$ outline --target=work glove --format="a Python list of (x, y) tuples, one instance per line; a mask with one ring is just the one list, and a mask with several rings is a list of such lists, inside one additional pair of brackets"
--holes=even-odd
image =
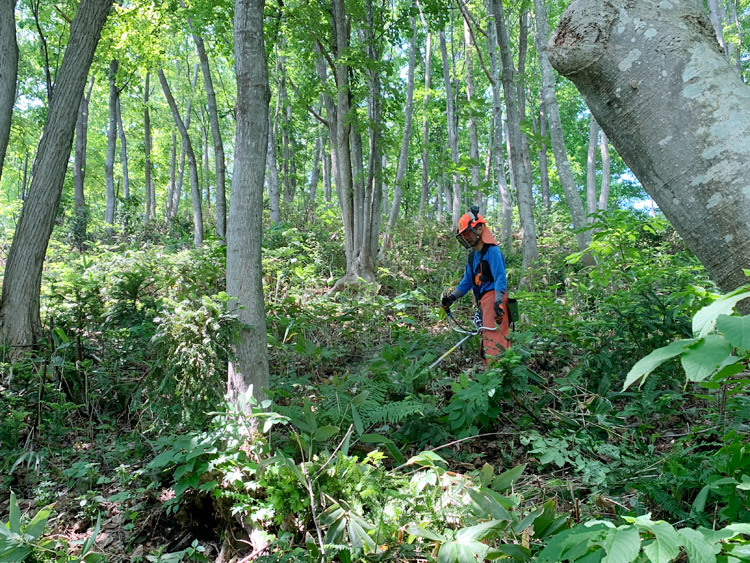
[(502, 302), (495, 302), (494, 304), (495, 320), (498, 325), (501, 324), (504, 316), (504, 310), (502, 307)]
[(441, 303), (442, 307), (447, 313), (452, 305), (458, 298), (452, 293), (448, 294), (442, 296)]

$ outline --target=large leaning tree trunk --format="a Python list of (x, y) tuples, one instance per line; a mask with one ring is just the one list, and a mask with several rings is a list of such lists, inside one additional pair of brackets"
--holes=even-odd
[(619, 1), (575, 0), (564, 13), (549, 45), (549, 58), (554, 67), (576, 85), (608, 139), (723, 291), (729, 291), (749, 281), (742, 270), (750, 268), (750, 169), (746, 166), (750, 155), (750, 89), (738, 77), (720, 52), (712, 25), (698, 2), (663, 3), (653, 0)]
[(35, 172), (21, 213), (7, 260), (0, 304), (0, 332), (2, 341), (11, 346), (24, 347), (36, 345), (42, 333), (39, 306), (41, 281), (44, 258), (56, 217), (71, 149), (77, 116), (89, 69), (105, 22), (113, 0), (82, 0), (71, 25), (70, 36), (58, 74), (42, 136), (39, 143), (33, 168)]
[(0, 177), (2, 177), (3, 164), (9, 138), (11, 124), (12, 112), (15, 101), (18, 61), (18, 50), (15, 26), (15, 6), (16, 0), (0, 0)]
[(263, 192), (267, 147), (270, 93), (263, 32), (263, 12), (264, 0), (237, 0), (235, 5), (234, 34), (235, 67), (237, 80), (236, 131), (234, 170), (227, 228), (227, 292), (231, 299), (230, 308), (235, 311), (242, 326), (241, 334), (233, 349), (235, 359), (229, 364), (228, 379), (228, 396), (235, 402), (252, 384), (254, 397), (263, 399), (269, 376), (261, 257)]

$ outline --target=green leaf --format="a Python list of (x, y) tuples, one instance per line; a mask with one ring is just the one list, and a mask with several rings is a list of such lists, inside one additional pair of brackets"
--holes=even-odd
[(339, 428), (335, 426), (329, 425), (317, 428), (314, 434), (313, 439), (316, 441), (325, 441), (337, 434), (339, 432)]
[(670, 562), (679, 555), (681, 543), (679, 536), (671, 524), (661, 521), (654, 522), (650, 520), (650, 515), (645, 515), (635, 519), (634, 523), (637, 527), (648, 530), (655, 536), (654, 540), (643, 548), (644, 552), (653, 563), (666, 563)]
[(24, 533), (25, 536), (30, 536), (35, 540), (39, 538), (43, 533), (50, 515), (53, 504), (50, 504), (41, 509), (34, 517), (25, 528)]
[(692, 329), (695, 336), (704, 336), (712, 331), (716, 324), (716, 320), (719, 315), (730, 315), (738, 302), (750, 296), (750, 289), (745, 286), (721, 297), (713, 303), (701, 309), (694, 315)]
[(655, 350), (637, 362), (629, 372), (624, 383), (622, 390), (626, 390), (629, 386), (642, 377), (649, 375), (652, 371), (665, 362), (682, 354), (688, 346), (692, 345), (697, 340), (693, 339), (687, 339), (673, 342), (666, 346)]
[(175, 458), (175, 453), (171, 449), (158, 455), (149, 463), (147, 467), (151, 469), (158, 469), (164, 467), (172, 462)]
[(707, 500), (708, 494), (711, 488), (711, 484), (704, 486), (699, 492), (692, 506), (692, 510), (695, 512), (704, 512), (705, 506)]
[(529, 549), (517, 544), (499, 544), (494, 549), (516, 560), (523, 561), (529, 561), (531, 558), (531, 553)]
[(470, 488), (468, 491), (470, 496), (479, 508), (496, 520), (512, 521), (513, 517), (509, 511), (498, 503), (498, 501), (489, 493), (493, 492), (485, 489), (478, 490)]
[(722, 335), (709, 334), (702, 340), (698, 341), (695, 345), (688, 348), (681, 356), (681, 364), (686, 373), (688, 381), (699, 382), (704, 380), (716, 371), (731, 354), (732, 350), (732, 346)]
[(637, 530), (632, 526), (628, 525), (619, 527), (614, 529), (610, 529), (604, 539), (600, 544), (606, 552), (606, 556), (602, 559), (602, 563), (629, 563), (635, 560), (640, 551), (641, 545), (640, 537)]
[(364, 435), (364, 426), (357, 408), (353, 403), (352, 406), (352, 417), (355, 430), (359, 436)]
[(721, 545), (716, 542), (711, 542), (699, 531), (687, 528), (682, 528), (678, 532), (682, 540), (682, 543), (688, 555), (690, 563), (715, 563), (717, 554), (721, 551)]
[(20, 511), (19, 507), (15, 493), (11, 491), (10, 499), (9, 512), (8, 528), (12, 533), (20, 534)]
[(512, 483), (516, 481), (521, 475), (525, 469), (526, 464), (522, 464), (504, 472), (492, 481), (492, 489), (496, 491), (503, 491), (510, 487)]
[(358, 439), (365, 443), (372, 443), (385, 445), (392, 457), (399, 463), (404, 463), (405, 459), (398, 447), (391, 439), (378, 434), (370, 433), (368, 434), (364, 434)]
[(470, 540), (475, 540), (480, 541), (486, 539), (491, 536), (493, 531), (497, 530), (503, 523), (503, 521), (497, 520), (491, 520), (480, 524), (460, 529), (456, 535), (456, 540), (464, 543)]
[(720, 315), (717, 319), (717, 329), (722, 332), (732, 345), (743, 351), (750, 351), (750, 315), (742, 317), (738, 317), (725, 315)]
[(427, 539), (438, 542), (444, 542), (446, 538), (435, 533), (425, 528), (421, 525), (417, 526), (418, 525), (410, 524), (406, 529), (407, 533), (413, 536), (422, 538)]

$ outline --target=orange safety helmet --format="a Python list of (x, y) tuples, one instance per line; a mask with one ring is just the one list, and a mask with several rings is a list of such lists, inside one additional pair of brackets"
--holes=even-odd
[(462, 234), (470, 229), (473, 231), (479, 236), (474, 230), (477, 225), (482, 224), (486, 225), (486, 219), (478, 213), (479, 209), (477, 206), (473, 206), (469, 212), (461, 216), (458, 223), (456, 238), (465, 248), (469, 249), (472, 246), (463, 238)]

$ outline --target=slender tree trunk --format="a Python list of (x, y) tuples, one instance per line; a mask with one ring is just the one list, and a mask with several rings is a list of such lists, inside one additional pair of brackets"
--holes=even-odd
[(0, 320), (3, 341), (13, 347), (35, 346), (42, 334), (39, 305), (41, 281), (44, 259), (60, 201), (78, 113), (88, 73), (101, 32), (113, 0), (81, 0), (70, 28), (69, 40), (64, 53), (43, 131), (36, 154), (33, 176), (28, 196), (23, 207), (7, 259), (0, 303)]
[(565, 12), (549, 44), (550, 61), (561, 74), (573, 80), (599, 124), (625, 162), (723, 291), (730, 291), (748, 282), (744, 270), (750, 269), (750, 176), (746, 165), (750, 151), (750, 89), (741, 81), (718, 48), (711, 25), (701, 6), (693, 2), (673, 3), (668, 10), (659, 2), (646, 0), (630, 3), (616, 3), (574, 0)]
[(274, 117), (273, 123), (269, 125), (269, 130), (267, 144), (267, 160), (266, 164), (269, 176), (268, 181), (271, 216), (271, 222), (274, 226), (280, 222), (280, 196), (279, 179), (276, 154), (276, 118)]
[(119, 93), (116, 102), (117, 126), (120, 140), (122, 175), (123, 173), (123, 197), (127, 200), (130, 196), (130, 186), (128, 168), (128, 163), (126, 137), (123, 126), (121, 111), (121, 103)]
[(88, 215), (85, 197), (85, 187), (86, 159), (89, 104), (94, 83), (94, 76), (91, 76), (87, 93), (81, 99), (76, 122), (75, 135), (74, 168), (74, 210), (75, 220), (74, 237), (79, 250), (83, 250), (87, 233)]
[(262, 206), (265, 164), (267, 159), (270, 91), (263, 34), (263, 0), (236, 0), (235, 7), (234, 36), (235, 62), (237, 81), (237, 122), (233, 184), (227, 229), (227, 292), (232, 300), (229, 306), (236, 314), (242, 327), (240, 337), (233, 347), (233, 359), (228, 365), (228, 396), (236, 404), (251, 387), (254, 398), (261, 401), (265, 396), (264, 388), (268, 387), (269, 371), (267, 353), (267, 339), (262, 281), (261, 243), (262, 239)]
[(590, 116), (589, 139), (587, 157), (587, 188), (586, 192), (587, 214), (587, 222), (592, 223), (594, 219), (593, 215), (596, 211), (597, 207), (597, 192), (596, 169), (596, 156), (598, 145), (598, 139), (599, 127), (594, 117)]
[[(154, 189), (152, 177), (152, 164), (151, 160), (152, 144), (152, 136), (150, 120), (150, 108), (149, 104), (150, 90), (150, 71), (146, 72), (144, 87), (144, 176), (145, 204), (145, 216), (144, 218), (146, 223), (155, 218), (155, 210), (156, 206)], [(170, 172), (170, 187), (173, 188), (174, 184), (174, 139)], [(169, 193), (168, 195), (168, 205), (169, 203)], [(169, 204), (167, 207), (169, 212)]]
[(9, 140), (13, 107), (15, 102), (18, 62), (18, 50), (15, 25), (15, 8), (16, 0), (0, 0), (0, 179), (2, 175), (3, 165)]
[[(546, 9), (544, 0), (534, 0), (534, 10), (536, 18), (536, 32), (535, 37), (542, 78), (542, 90), (545, 107), (547, 114), (551, 140), (556, 167), (572, 219), (573, 228), (577, 230), (576, 238), (579, 251), (584, 251), (592, 241), (591, 232), (580, 230), (587, 224), (586, 215), (576, 182), (569, 162), (555, 90), (556, 81), (553, 69), (547, 57), (547, 43), (549, 36), (549, 28), (546, 15)], [(593, 259), (587, 255), (584, 259), (584, 263), (593, 264)]]
[[(323, 174), (324, 196), (325, 201), (330, 204), (332, 197), (332, 168), (330, 146), (330, 142), (328, 141), (323, 144)], [(327, 134), (325, 139), (328, 139)]]
[(210, 168), (209, 145), (208, 139), (209, 133), (209, 129), (206, 117), (206, 111), (202, 108), (201, 115), (201, 127), (203, 135), (202, 142), (202, 148), (203, 176), (205, 188), (205, 192), (204, 196), (207, 208), (210, 208), (211, 202), (211, 179)]
[[(183, 142), (181, 146), (179, 162), (175, 187), (172, 192), (171, 213), (171, 217), (175, 217), (178, 212), (180, 202), (182, 198), (182, 192), (184, 177), (186, 154), (186, 149)], [(195, 90), (197, 81), (199, 65), (195, 64), (190, 93), (187, 97), (184, 125), (185, 130), (189, 131), (192, 112), (191, 107), (193, 98), (192, 94)], [(179, 132), (179, 125), (177, 127)]]
[(204, 233), (203, 229), (202, 208), (201, 194), (199, 186), (199, 182), (196, 157), (192, 145), (186, 126), (181, 117), (163, 70), (159, 69), (158, 74), (164, 95), (171, 110), (175, 123), (182, 138), (183, 148), (187, 156), (188, 162), (190, 181), (193, 212), (194, 240), (194, 246), (198, 248), (202, 246)]
[[(458, 136), (454, 112), (453, 99), (453, 95), (445, 34), (442, 30), (439, 35), (442, 60), (444, 81), (446, 93), (446, 116), (448, 129), (449, 143), (452, 163), (457, 167), (459, 163)], [(459, 181), (458, 173), (454, 171), (452, 175), (452, 228), (456, 229), (461, 213), (461, 187)]]
[(166, 217), (168, 220), (173, 218), (176, 214), (176, 209), (172, 208), (176, 199), (179, 203), (179, 194), (175, 199), (175, 192), (177, 189), (177, 140), (175, 128), (172, 128), (171, 134), (170, 153), (170, 161), (169, 180), (165, 207)]
[[(497, 41), (496, 26), (488, 24), (487, 31), (491, 70), (491, 75), (493, 79), (491, 84), (493, 104), (493, 150), (495, 169), (495, 174), (498, 191), (498, 198), (501, 203), (501, 220), (500, 239), (505, 255), (509, 256), (512, 250), (512, 229), (513, 205), (505, 171), (505, 162), (503, 150), (504, 140), (504, 134), (500, 88), (498, 80), (499, 72), (499, 64), (497, 54)], [(488, 14), (492, 12), (491, 0), (487, 0), (487, 7)]]
[(432, 48), (431, 41), (432, 35), (428, 30), (426, 39), (425, 56), (425, 93), (423, 99), (422, 141), (422, 169), (419, 212), (419, 216), (423, 219), (429, 196), (429, 112), (430, 102), (431, 68)]
[(114, 182), (114, 166), (116, 150), (117, 132), (117, 115), (116, 108), (118, 93), (115, 81), (119, 62), (114, 58), (110, 63), (109, 68), (109, 121), (107, 133), (107, 150), (105, 164), (105, 177), (106, 195), (105, 222), (111, 225), (114, 223), (116, 204), (116, 198)]
[(480, 203), (478, 199), (480, 196), (478, 189), (480, 181), (479, 170), (479, 146), (476, 122), (474, 118), (475, 108), (473, 102), (474, 94), (473, 67), (471, 33), (468, 20), (464, 19), (465, 70), (466, 78), (466, 87), (467, 107), (469, 115), (467, 127), (469, 132), (471, 167), (471, 187), (472, 193), (470, 197), (476, 204)]
[(600, 146), (602, 166), (602, 174), (601, 187), (598, 204), (598, 209), (602, 211), (606, 210), (608, 205), (610, 186), (611, 162), (608, 143), (608, 139), (603, 129), (600, 133)]
[(392, 205), (381, 250), (381, 252), (390, 245), (392, 233), (398, 218), (402, 195), (402, 188), (406, 172), (408, 157), (408, 152), (411, 135), (413, 108), (414, 76), (415, 70), (417, 31), (415, 18), (411, 17), (412, 35), (410, 44), (407, 75), (407, 85), (404, 127), (396, 177), (394, 184), (394, 192)]
[(542, 139), (543, 139), (539, 153), (540, 177), (540, 186), (542, 197), (542, 203), (545, 210), (550, 211), (551, 207), (549, 173), (549, 168), (547, 152), (547, 144), (545, 141), (547, 138), (547, 114), (544, 101), (544, 94), (540, 93), (539, 117), (540, 125), (539, 132)]
[(308, 199), (309, 205), (314, 211), (317, 195), (317, 187), (320, 181), (320, 165), (322, 153), (323, 142), (322, 133), (316, 135), (316, 139), (313, 151), (312, 168), (308, 191)]
[(493, 8), (502, 63), (502, 71), (501, 75), (507, 110), (511, 161), (518, 193), (518, 205), (520, 218), (523, 231), (523, 268), (528, 270), (538, 259), (538, 246), (533, 214), (533, 199), (531, 187), (531, 181), (523, 164), (522, 148), (523, 144), (520, 126), (520, 117), (516, 95), (513, 72), (513, 64), (508, 35), (504, 18), (501, 0), (493, 0)]
[(226, 188), (225, 183), (226, 169), (224, 149), (218, 113), (218, 107), (208, 58), (203, 40), (193, 24), (192, 20), (188, 17), (188, 22), (191, 28), (202, 72), (208, 110), (210, 129), (213, 143), (216, 187), (215, 193), (216, 201), (216, 233), (218, 238), (224, 239), (226, 235)]

